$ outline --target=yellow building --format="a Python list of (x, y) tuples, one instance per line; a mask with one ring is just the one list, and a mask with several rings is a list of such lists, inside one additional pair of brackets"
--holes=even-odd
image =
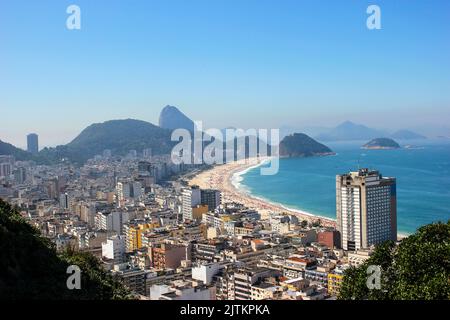
[(199, 205), (197, 206), (192, 208), (192, 219), (197, 220), (201, 220), (203, 214), (208, 212), (208, 206), (206, 205)]
[(333, 273), (329, 273), (328, 276), (328, 293), (331, 295), (337, 295), (339, 294), (339, 290), (343, 280), (343, 274)]
[(228, 222), (232, 221), (232, 217), (229, 215), (223, 215), (222, 214), (221, 219), (223, 222)]
[(126, 243), (127, 251), (129, 252), (142, 248), (142, 235), (145, 231), (150, 230), (159, 226), (157, 223), (134, 223), (136, 224), (129, 225), (125, 225)]

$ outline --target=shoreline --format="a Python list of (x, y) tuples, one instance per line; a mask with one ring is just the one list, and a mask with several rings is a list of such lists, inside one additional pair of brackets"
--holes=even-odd
[(224, 202), (239, 202), (251, 209), (257, 210), (261, 215), (261, 219), (268, 219), (271, 212), (292, 214), (298, 217), (299, 219), (308, 221), (310, 223), (320, 221), (322, 226), (327, 227), (335, 227), (336, 221), (330, 218), (317, 215), (303, 210), (291, 208), (285, 206), (253, 195), (239, 186), (242, 176), (250, 170), (257, 168), (269, 161), (270, 157), (265, 157), (257, 160), (255, 159), (243, 161), (244, 160), (214, 166), (213, 168), (200, 173), (188, 181), (189, 185), (197, 185), (201, 188), (206, 188), (217, 189), (221, 191)]
[[(253, 195), (247, 190), (241, 186), (242, 176), (251, 170), (259, 167), (265, 164), (270, 158), (266, 157), (258, 159), (236, 161), (229, 163), (213, 166), (213, 168), (200, 172), (188, 181), (188, 185), (197, 185), (201, 188), (206, 188), (217, 189), (221, 191), (224, 202), (239, 202), (250, 208), (258, 211), (261, 215), (261, 219), (268, 219), (270, 212), (293, 214), (302, 220), (306, 220), (310, 223), (320, 220), (323, 227), (336, 227), (336, 220), (328, 217), (324, 217), (316, 214), (299, 209), (289, 207), (279, 203), (274, 202), (264, 198)], [(398, 240), (408, 237), (409, 233), (401, 233), (397, 232), (397, 236)]]
[[(285, 210), (283, 212), (293, 213), (298, 216), (302, 215), (301, 216), (305, 215), (322, 221), (326, 220), (331, 222), (333, 227), (336, 227), (336, 219), (331, 218), (322, 216), (299, 209), (289, 207), (281, 203), (279, 203), (260, 197), (253, 195), (248, 191), (241, 187), (239, 187), (240, 183), (243, 179), (241, 176), (245, 174), (249, 171), (253, 169), (261, 166), (270, 159), (262, 159), (259, 163), (255, 165), (233, 173), (231, 176), (231, 182), (237, 191), (246, 194), (248, 197), (265, 202), (276, 207), (280, 207)], [(405, 238), (410, 235), (406, 233), (401, 233), (397, 232), (397, 239), (400, 240)], [(236, 178), (240, 178), (240, 181), (232, 181)]]
[[(244, 188), (240, 186), (240, 181), (243, 181), (242, 175), (246, 174), (249, 171), (259, 167), (263, 165), (267, 160), (263, 160), (258, 164), (240, 171), (233, 173), (231, 177), (231, 182), (237, 191), (245, 194), (249, 197), (257, 200), (262, 201), (274, 206), (279, 207), (286, 211), (295, 213), (299, 215), (303, 215), (322, 220), (328, 220), (335, 223), (336, 220), (328, 217), (316, 214), (300, 209), (287, 206), (281, 203), (276, 202), (266, 198), (252, 194)], [(235, 181), (235, 179), (240, 179), (239, 181)]]

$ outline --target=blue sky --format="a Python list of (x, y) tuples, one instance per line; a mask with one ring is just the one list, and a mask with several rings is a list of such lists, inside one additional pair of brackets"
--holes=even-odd
[[(69, 142), (87, 125), (112, 119), (135, 118), (157, 123), (159, 112), (167, 104), (176, 105), (194, 120), (201, 120), (209, 127), (275, 128), (283, 125), (300, 126), (333, 126), (347, 119), (380, 128), (421, 128), (446, 126), (450, 120), (450, 1), (400, 0), (383, 1), (345, 0), (336, 1), (264, 0), (186, 0), (110, 1), (52, 0), (43, 1), (1, 0), (0, 5), (0, 110), (2, 121), (0, 139), (24, 147), (26, 132), (38, 132), (41, 145), (52, 145)], [(381, 7), (381, 30), (366, 29), (366, 8), (371, 3)], [(66, 29), (66, 7), (76, 3), (81, 9), (81, 30)]]

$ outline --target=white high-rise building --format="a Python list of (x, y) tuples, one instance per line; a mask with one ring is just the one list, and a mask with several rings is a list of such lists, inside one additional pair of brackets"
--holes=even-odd
[(388, 240), (397, 240), (396, 179), (384, 177), (377, 171), (370, 171), (367, 169), (361, 169), (358, 171), (336, 176), (336, 199), (337, 221), (337, 228), (341, 236), (341, 244), (343, 249), (352, 251), (378, 244)]
[(199, 187), (197, 186), (192, 186), (192, 187), (184, 189), (182, 193), (182, 208), (183, 220), (192, 220), (192, 208), (200, 204), (201, 204), (201, 191)]
[(125, 252), (125, 236), (115, 235), (111, 237), (110, 237), (105, 241), (107, 242), (102, 243), (102, 257), (107, 259), (114, 260), (114, 263), (117, 264), (123, 262), (123, 260)]
[(139, 181), (131, 181), (129, 182), (118, 182), (116, 185), (116, 192), (119, 203), (120, 205), (123, 201), (127, 200), (134, 199), (138, 198), (143, 194), (142, 185)]
[(118, 234), (122, 234), (123, 230), (123, 225), (129, 221), (129, 213), (125, 211), (113, 211), (115, 212), (106, 213), (98, 212), (95, 217), (95, 226), (97, 230), (114, 231)]

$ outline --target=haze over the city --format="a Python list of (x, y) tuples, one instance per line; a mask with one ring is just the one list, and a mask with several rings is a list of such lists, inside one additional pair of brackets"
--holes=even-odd
[[(381, 9), (381, 30), (369, 30), (366, 25), (368, 1), (346, 1), (332, 2), (314, 1), (172, 1), (136, 1), (132, 3), (104, 1), (51, 1), (39, 3), (19, 0), (0, 4), (0, 71), (1, 139), (24, 148), (26, 133), (37, 132), (42, 146), (52, 146), (69, 142), (89, 124), (113, 119), (136, 118), (157, 124), (160, 110), (167, 104), (175, 105), (192, 119), (201, 120), (209, 127), (247, 127), (265, 128), (287, 126), (301, 127), (312, 126), (333, 127), (346, 120), (381, 129), (393, 130), (406, 128), (430, 135), (449, 134), (450, 106), (450, 44), (448, 40), (450, 15), (450, 3), (446, 1), (375, 1)], [(81, 8), (81, 30), (66, 29), (67, 8), (72, 3)]]

